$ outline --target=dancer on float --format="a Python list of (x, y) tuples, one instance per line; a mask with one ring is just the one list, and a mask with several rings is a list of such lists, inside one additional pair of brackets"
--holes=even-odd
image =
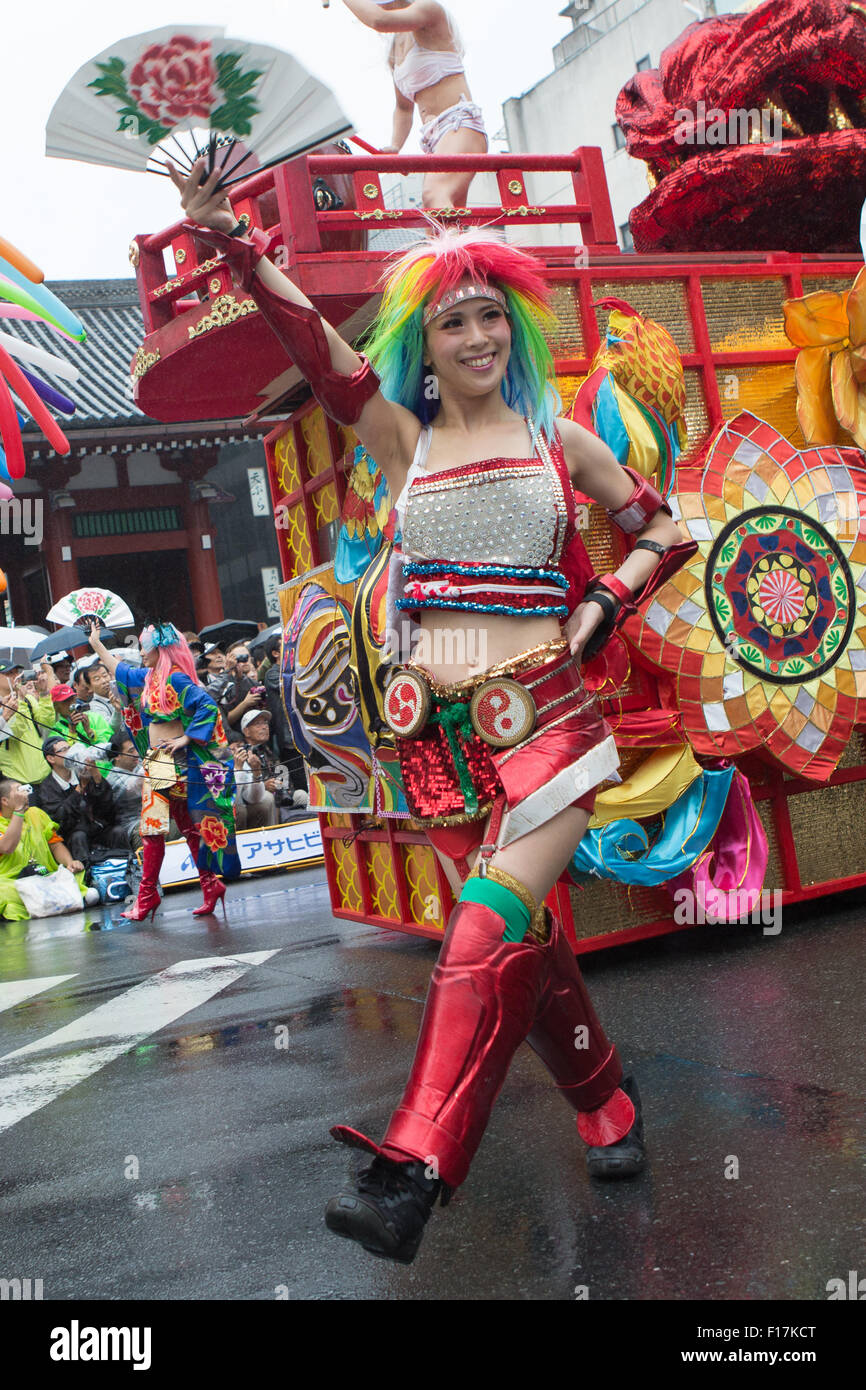
[[(325, 1216), (329, 1227), (375, 1253), (407, 1262), (415, 1256), (431, 1208), (463, 1182), (514, 1053), (524, 1038), (539, 1053), (574, 1110), (594, 1177), (636, 1174), (645, 1163), (638, 1093), (601, 1028), (560, 924), (541, 906), (582, 839), (593, 804), (592, 788), (613, 773), (619, 760), (609, 730), (583, 687), (577, 659), (587, 643), (692, 554), (654, 487), (621, 465), (597, 437), (571, 421), (554, 421), (553, 363), (539, 324), (547, 312), (540, 264), (485, 232), (439, 233), (405, 255), (390, 272), (368, 349), (383, 377), (320, 317), (300, 290), (269, 261), (267, 234), (240, 225), (199, 161), (189, 176), (172, 173), (197, 240), (221, 251), (331, 418), (353, 429), (384, 472), (402, 519), (401, 607), (418, 613), (427, 669), (405, 666), (386, 688), (386, 707), (395, 730), (408, 802), (447, 861), (457, 898), (433, 975), (408, 1087), (380, 1145), (343, 1126), (334, 1136), (375, 1154), (353, 1191), (332, 1199)], [(596, 581), (575, 527), (575, 487), (607, 507), (614, 522), (638, 542), (616, 573)], [(460, 661), (472, 642), (480, 658)]]
[(230, 880), (239, 877), (240, 865), (236, 850), (233, 809), (235, 783), (232, 759), (218, 706), (198, 679), (193, 655), (185, 639), (171, 623), (145, 627), (139, 638), (144, 667), (128, 664), (104, 647), (94, 626), (88, 639), (115, 681), (124, 706), (123, 716), (130, 735), (144, 761), (145, 773), (142, 785), (142, 877), (135, 905), (121, 915), (137, 922), (154, 914), (161, 901), (157, 884), (172, 817), (183, 834), (198, 870), (204, 901), (193, 915), (210, 915), (227, 892), (220, 876)]
[[(488, 145), (481, 107), (473, 103), (464, 71), (463, 50), (447, 11), (433, 0), (348, 0), (343, 3), (367, 26), (381, 33), (394, 33), (389, 59), (393, 74), (396, 98), (392, 142), (382, 153), (398, 153), (411, 133), (415, 105), (423, 122), (419, 140), (424, 154), (486, 154)], [(465, 206), (473, 172), (428, 173), (423, 182), (422, 199), (424, 207), (442, 209)]]

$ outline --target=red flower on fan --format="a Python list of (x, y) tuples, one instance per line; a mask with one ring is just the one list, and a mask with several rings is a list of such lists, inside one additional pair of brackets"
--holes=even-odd
[(105, 601), (105, 592), (96, 590), (78, 590), (75, 596), (75, 602), (76, 606), (82, 614), (89, 613), (98, 613)]
[(167, 44), (155, 44), (148, 47), (130, 71), (129, 90), (136, 103), (147, 116), (169, 129), (186, 117), (197, 116), (208, 120), (214, 105), (214, 88), (216, 77), (209, 41), (195, 41), (190, 36), (176, 35)]

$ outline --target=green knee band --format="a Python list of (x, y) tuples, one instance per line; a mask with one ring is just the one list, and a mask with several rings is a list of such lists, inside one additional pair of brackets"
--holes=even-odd
[(530, 913), (527, 907), (511, 890), (489, 878), (471, 877), (464, 883), (460, 896), (460, 901), (473, 902), (484, 906), (501, 916), (507, 925), (502, 940), (510, 942), (522, 942), (530, 925)]

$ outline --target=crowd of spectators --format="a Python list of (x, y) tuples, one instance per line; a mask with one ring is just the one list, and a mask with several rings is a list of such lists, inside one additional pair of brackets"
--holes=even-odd
[[(13, 882), (24, 873), (46, 873), (63, 864), (80, 878), (83, 895), (93, 866), (111, 857), (132, 855), (140, 846), (142, 759), (124, 723), (122, 705), (107, 669), (95, 654), (74, 662), (64, 651), (28, 669), (0, 661), (0, 917), (15, 918), (27, 915)], [(257, 644), (237, 643), (226, 646), (203, 642), (192, 632), (187, 637), (196, 654), (199, 678), (219, 705), (236, 768), (237, 791), (235, 810), (237, 830), (260, 828), (303, 814), (307, 799), (304, 763), (294, 747), (281, 699), (280, 634)]]

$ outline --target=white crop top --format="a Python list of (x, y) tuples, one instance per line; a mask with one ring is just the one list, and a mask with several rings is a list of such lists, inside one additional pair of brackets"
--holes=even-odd
[(393, 74), (395, 85), (408, 100), (413, 100), (418, 92), (434, 85), (446, 77), (464, 73), (463, 56), (454, 50), (431, 50), (414, 42), (400, 64), (394, 66)]

